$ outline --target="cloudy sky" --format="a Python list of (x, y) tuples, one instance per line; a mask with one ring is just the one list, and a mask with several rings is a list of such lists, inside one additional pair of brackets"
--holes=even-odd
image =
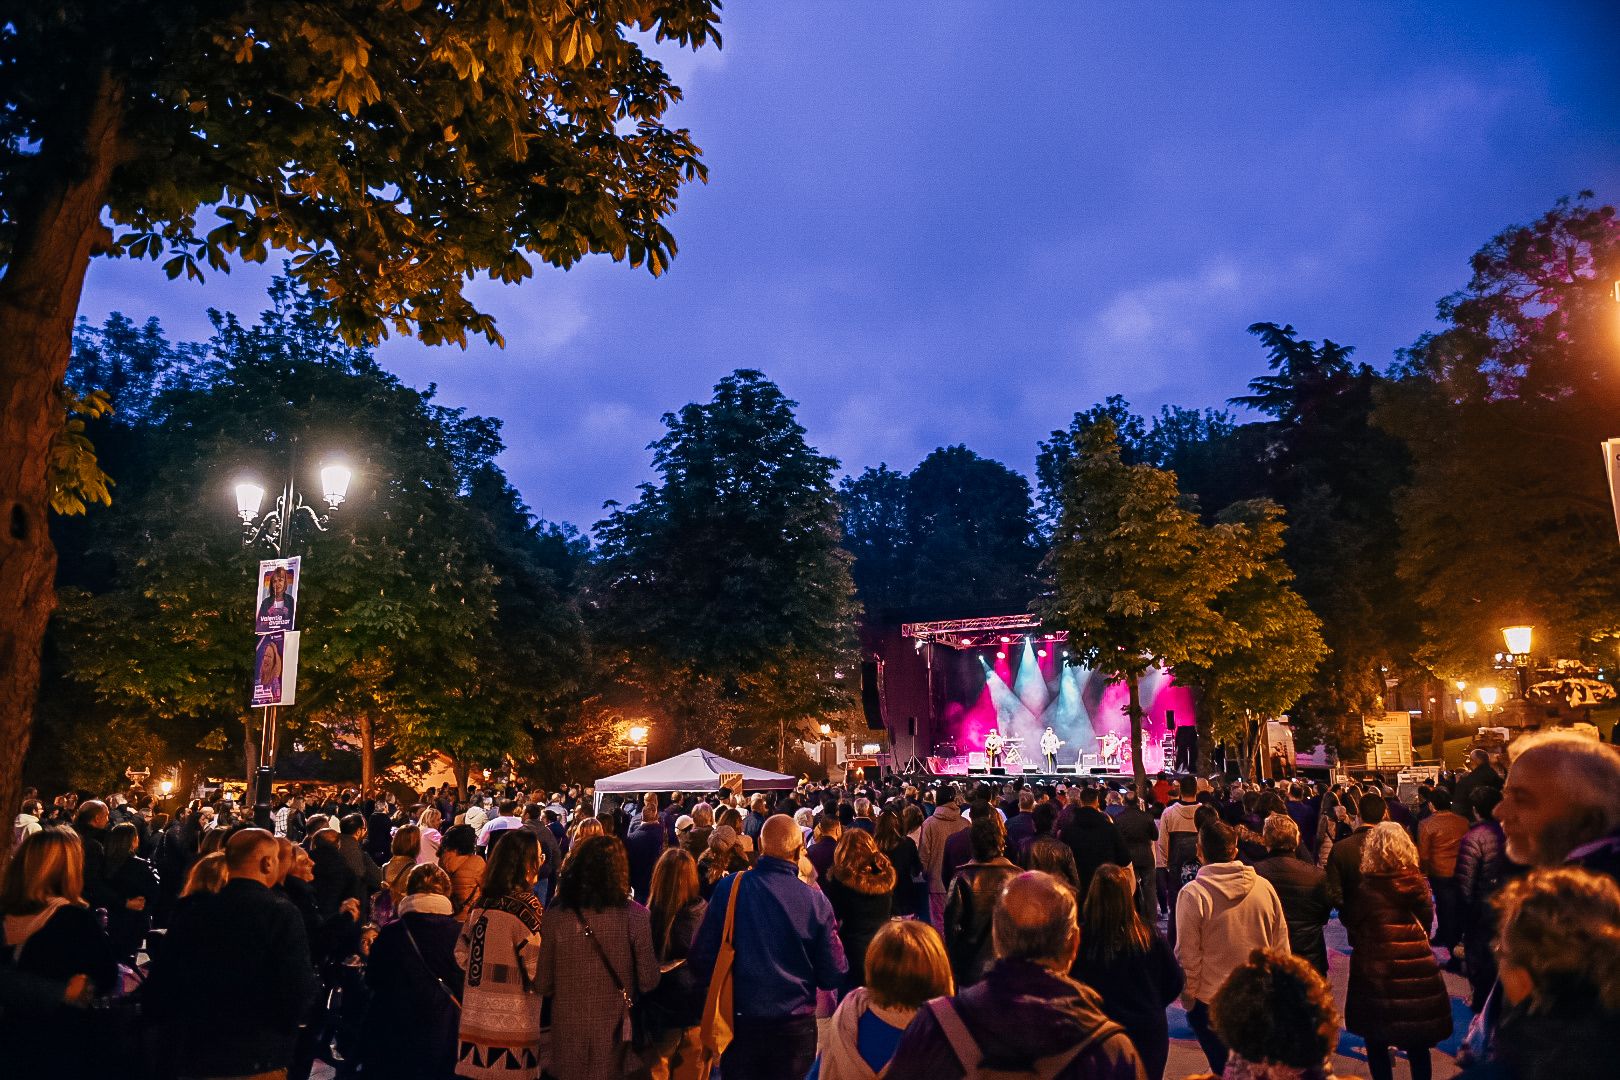
[[(1606, 200), (1620, 199), (1620, 12), (1616, 3), (1362, 0), (1347, 4), (992, 0), (914, 3), (730, 0), (724, 14), (725, 49), (669, 59), (688, 99), (674, 114), (704, 149), (712, 180), (687, 190), (671, 224), (681, 251), (662, 279), (598, 257), (568, 272), (543, 272), (521, 287), (474, 287), (507, 336), (507, 348), (429, 349), (408, 341), (384, 346), (385, 363), (411, 384), (438, 383), (442, 401), (505, 420), (507, 470), (536, 512), (589, 527), (605, 499), (632, 499), (664, 412), (701, 397), (732, 368), (760, 367), (797, 400), (812, 442), (854, 471), (881, 461), (906, 470), (937, 445), (959, 443), (1028, 471), (1039, 439), (1078, 410), (1117, 392), (1148, 413), (1163, 404), (1220, 405), (1263, 368), (1263, 355), (1243, 328), (1257, 320), (1291, 321), (1305, 336), (1345, 341), (1378, 368), (1433, 322), (1434, 301), (1466, 281), (1468, 256), (1502, 226), (1532, 220), (1559, 196), (1590, 187)], [(252, 266), (201, 285), (169, 282), (153, 264), (97, 263), (81, 311), (160, 316), (173, 337), (205, 337), (207, 306), (257, 312), (270, 271)]]

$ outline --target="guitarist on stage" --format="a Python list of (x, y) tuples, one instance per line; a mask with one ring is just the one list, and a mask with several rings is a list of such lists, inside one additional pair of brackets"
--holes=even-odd
[(1044, 759), (1046, 773), (1056, 773), (1056, 752), (1065, 743), (1058, 739), (1052, 727), (1048, 726), (1040, 740), (1040, 749)]
[(998, 768), (1002, 766), (1003, 758), (1004, 740), (996, 729), (990, 729), (985, 738), (985, 750), (987, 766), (991, 768)]

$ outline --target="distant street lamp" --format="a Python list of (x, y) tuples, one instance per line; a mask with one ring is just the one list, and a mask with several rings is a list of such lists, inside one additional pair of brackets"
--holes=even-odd
[(1529, 686), (1528, 671), (1533, 640), (1533, 627), (1529, 625), (1515, 625), (1502, 628), (1501, 632), (1508, 652), (1516, 669), (1518, 686), (1518, 698), (1522, 700), (1527, 699)]
[[(352, 477), (351, 468), (339, 462), (328, 462), (322, 466), (319, 473), (326, 510), (322, 513), (304, 500), (297, 487), (297, 438), (293, 437), (287, 481), (270, 510), (260, 513), (265, 494), (265, 488), (250, 477), (237, 482), (234, 490), (237, 512), (242, 525), (244, 546), (251, 547), (263, 542), (280, 559), (291, 544), (294, 523), (301, 516), (319, 532), (327, 531), (331, 515), (345, 500)], [(276, 724), (279, 705), (267, 705), (264, 709), (258, 767), (253, 778), (255, 825), (271, 828), (270, 801), (277, 747)]]
[(1499, 689), (1494, 686), (1481, 686), (1477, 692), (1479, 700), (1488, 714), (1496, 706), (1499, 696)]
[(629, 768), (637, 768), (646, 765), (647, 749), (647, 743), (649, 736), (649, 727), (643, 724), (635, 724), (628, 727), (627, 762)]

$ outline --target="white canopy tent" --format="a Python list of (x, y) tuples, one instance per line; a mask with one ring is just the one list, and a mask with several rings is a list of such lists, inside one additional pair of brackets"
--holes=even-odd
[(697, 748), (667, 759), (596, 780), (595, 805), (599, 810), (602, 796), (612, 793), (678, 792), (712, 792), (720, 789), (722, 774), (741, 774), (744, 791), (773, 790), (792, 790), (798, 782), (794, 777), (742, 764), (701, 748)]

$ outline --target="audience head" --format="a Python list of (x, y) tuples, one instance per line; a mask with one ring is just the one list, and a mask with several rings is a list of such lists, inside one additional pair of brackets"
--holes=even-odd
[(795, 861), (803, 847), (803, 837), (801, 831), (791, 818), (785, 815), (777, 814), (769, 817), (761, 828), (760, 839), (761, 854), (790, 861)]
[(897, 878), (892, 862), (878, 848), (872, 835), (861, 829), (853, 828), (844, 833), (836, 846), (830, 872), (833, 879), (860, 892), (889, 894), (893, 891)]
[(1575, 867), (1542, 868), (1506, 883), (1492, 900), (1499, 917), (1500, 930), (1496, 947), (1502, 988), (1509, 1004), (1515, 1005), (1530, 997), (1532, 1008), (1546, 1011), (1579, 1009), (1596, 1000), (1609, 1013), (1620, 1013), (1620, 887), (1612, 878)]
[(1075, 896), (1067, 886), (1048, 874), (1032, 871), (1015, 876), (1004, 886), (992, 916), (992, 936), (996, 956), (1001, 959), (1024, 959), (1040, 964), (1060, 973), (1068, 973), (1080, 944)]
[(421, 829), (415, 825), (406, 825), (401, 827), (395, 832), (390, 845), (390, 852), (392, 856), (414, 859), (419, 852), (421, 841)]
[(1373, 827), (1367, 835), (1362, 848), (1360, 868), (1364, 874), (1385, 874), (1417, 869), (1419, 862), (1418, 852), (1415, 845), (1403, 827), (1393, 822), (1381, 822)]
[(445, 831), (441, 839), (440, 856), (449, 853), (465, 857), (473, 854), (477, 845), (477, 832), (471, 825), (458, 824)]
[(553, 905), (576, 911), (596, 911), (622, 908), (628, 903), (630, 891), (628, 859), (623, 843), (615, 837), (596, 836), (574, 843), (560, 871)]
[(1246, 963), (1233, 970), (1211, 1003), (1211, 1019), (1217, 1034), (1235, 1056), (1254, 1066), (1283, 1066), (1297, 1070), (1322, 1069), (1337, 1042), (1339, 1022), (1329, 985), (1308, 962), (1297, 956), (1282, 952), (1255, 950)]
[(870, 943), (865, 957), (865, 978), (870, 1001), (881, 1008), (915, 1010), (934, 998), (954, 994), (954, 987), (949, 960), (940, 934), (924, 921), (894, 919), (884, 924)]
[(1237, 853), (1237, 831), (1220, 820), (1217, 815), (1199, 825), (1198, 833), (1198, 849), (1201, 862), (1206, 865), (1234, 861)]
[(980, 862), (988, 862), (1003, 855), (1005, 847), (1005, 828), (999, 815), (986, 804), (981, 804), (982, 810), (975, 814), (970, 824), (970, 848), (974, 860)]
[(1615, 748), (1574, 732), (1552, 731), (1525, 735), (1510, 747), (1512, 761), (1495, 817), (1503, 826), (1509, 860), (1527, 865), (1552, 866), (1562, 862), (1574, 848), (1620, 829), (1620, 755)]
[(202, 893), (218, 893), (229, 879), (229, 870), (226, 853), (220, 849), (203, 856), (192, 864), (181, 892), (181, 897), (187, 897)]
[(1300, 845), (1300, 832), (1297, 824), (1287, 813), (1272, 813), (1265, 820), (1263, 828), (1263, 838), (1268, 852), (1274, 854), (1283, 854), (1297, 851)]
[(525, 830), (511, 829), (504, 832), (499, 842), (492, 845), (481, 881), (481, 890), (484, 897), (491, 900), (511, 894), (530, 892), (538, 878), (540, 863), (540, 852), (537, 836)]
[(1374, 791), (1362, 796), (1357, 809), (1357, 816), (1364, 825), (1374, 826), (1384, 821), (1387, 810), (1387, 804), (1383, 796)]
[(432, 864), (423, 864), (415, 867), (406, 878), (406, 895), (435, 894), (449, 897), (452, 891), (452, 884), (449, 875), (439, 866)]
[(1073, 851), (1068, 845), (1050, 836), (1040, 836), (1029, 846), (1027, 858), (1029, 870), (1046, 872), (1075, 890), (1078, 902), (1079, 874)]
[(1132, 868), (1103, 863), (1093, 875), (1084, 904), (1082, 950), (1103, 963), (1109, 963), (1122, 956), (1145, 955), (1151, 946), (1152, 933), (1137, 911), (1135, 903), (1136, 878)]
[(1444, 788), (1436, 787), (1428, 793), (1428, 802), (1436, 812), (1450, 811), (1453, 804), (1452, 794)]
[(82, 842), (72, 829), (42, 829), (28, 835), (13, 852), (0, 887), (0, 913), (7, 915), (29, 915), (39, 913), (53, 900), (61, 899), (80, 906), (84, 883)]

